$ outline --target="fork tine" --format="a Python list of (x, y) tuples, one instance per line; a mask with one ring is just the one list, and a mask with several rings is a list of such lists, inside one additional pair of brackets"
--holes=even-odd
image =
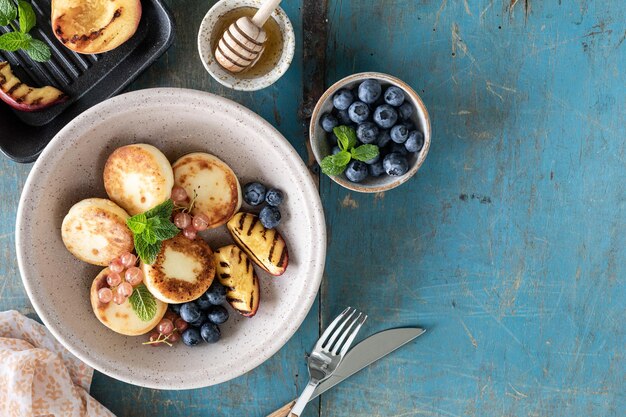
[(334, 355), (336, 355), (347, 336), (351, 333), (351, 330), (363, 314), (363, 313), (357, 311), (355, 311), (359, 313), (350, 321), (348, 326), (343, 331), (340, 335), (339, 339), (332, 349), (330, 349), (330, 345), (328, 350)]
[(325, 349), (330, 352), (330, 349), (337, 337), (342, 334), (343, 329), (346, 324), (351, 322), (352, 317), (358, 312), (355, 308), (341, 323), (332, 333), (328, 341), (324, 343)]
[[(339, 353), (341, 357), (345, 356), (350, 347), (368, 316), (361, 313), (359, 313), (359, 316), (355, 319), (354, 323), (358, 322), (357, 326), (352, 330), (352, 332), (341, 349), (340, 353)], [(338, 343), (335, 348), (333, 352), (335, 355), (341, 344), (342, 343)], [(341, 338), (345, 337), (345, 333)]]
[(323, 333), (316, 344), (314, 348), (315, 349), (321, 348), (328, 337), (334, 329), (336, 326), (345, 316), (352, 308), (351, 307), (347, 307), (340, 315), (335, 318)]

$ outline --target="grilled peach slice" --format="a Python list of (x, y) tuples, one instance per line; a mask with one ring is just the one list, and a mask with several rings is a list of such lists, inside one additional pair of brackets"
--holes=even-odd
[(66, 94), (54, 87), (48, 86), (37, 88), (29, 86), (23, 83), (14, 75), (8, 62), (0, 62), (0, 99), (15, 109), (21, 111), (30, 112), (42, 110), (51, 106), (64, 101), (68, 98)]
[(257, 216), (249, 213), (240, 212), (231, 219), (227, 224), (227, 228), (235, 241), (250, 257), (257, 265), (272, 275), (279, 276), (285, 272), (288, 264), (288, 250), (285, 242), (281, 235), (274, 229), (266, 229), (261, 223)]
[(73, 51), (86, 54), (96, 54), (111, 50), (119, 46), (131, 38), (136, 31), (139, 24), (142, 12), (141, 0), (53, 0), (51, 17), (53, 32), (60, 42)]
[(259, 280), (248, 257), (240, 248), (235, 245), (229, 245), (219, 249), (214, 253), (216, 268), (216, 275), (221, 284), (227, 289), (226, 299), (234, 309), (244, 316), (251, 317), (255, 315), (258, 309), (260, 298)]

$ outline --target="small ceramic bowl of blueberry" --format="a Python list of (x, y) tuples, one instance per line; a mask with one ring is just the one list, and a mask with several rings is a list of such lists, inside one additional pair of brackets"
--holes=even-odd
[(351, 190), (368, 193), (381, 192), (395, 188), (410, 179), (418, 170), (425, 160), (431, 142), (431, 128), (427, 109), (418, 94), (409, 86), (398, 78), (383, 73), (365, 72), (348, 76), (332, 85), (321, 97), (313, 112), (310, 127), (310, 143), (316, 159), (323, 173), (342, 186)]

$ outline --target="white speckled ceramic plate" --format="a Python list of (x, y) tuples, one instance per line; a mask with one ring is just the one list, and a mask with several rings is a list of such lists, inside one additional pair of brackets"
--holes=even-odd
[[(326, 239), (325, 222), (317, 189), (300, 157), (280, 133), (258, 115), (231, 101), (208, 93), (179, 89), (151, 89), (125, 94), (106, 101), (83, 113), (58, 133), (36, 162), (24, 187), (17, 215), (16, 241), (19, 266), (28, 295), (39, 316), (61, 343), (82, 360), (103, 373), (132, 384), (161, 389), (188, 389), (216, 384), (239, 376), (254, 368), (278, 351), (297, 330), (312, 305), (320, 284), (325, 261)], [(287, 197), (281, 208), (283, 219), (279, 229), (286, 239), (290, 253), (290, 265), (282, 277), (272, 277), (257, 269), (261, 283), (261, 303), (257, 315), (250, 319), (242, 317), (230, 310), (231, 318), (222, 328), (222, 340), (216, 344), (189, 348), (180, 343), (172, 348), (157, 348), (141, 345), (147, 336), (129, 337), (116, 334), (99, 323), (90, 307), (88, 288), (100, 269), (75, 259), (64, 247), (60, 233), (61, 221), (68, 210), (75, 202), (88, 197), (106, 197), (102, 181), (102, 171), (106, 158), (116, 147), (135, 142), (151, 143), (161, 149), (171, 161), (188, 152), (203, 151), (215, 154), (231, 166), (243, 184), (255, 179), (285, 191)], [(213, 248), (232, 242), (224, 228), (203, 235)]]

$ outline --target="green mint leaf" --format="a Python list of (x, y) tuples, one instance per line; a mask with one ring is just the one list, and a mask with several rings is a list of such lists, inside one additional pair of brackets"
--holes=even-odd
[(352, 158), (361, 161), (365, 162), (370, 160), (374, 158), (379, 154), (379, 150), (378, 146), (370, 144), (365, 144), (351, 150)]
[(174, 207), (173, 200), (169, 199), (164, 202), (145, 212), (146, 218), (156, 217), (165, 218), (169, 219), (171, 217)]
[[(17, 9), (14, 4), (12, 0), (0, 0), (0, 26), (6, 26), (10, 24), (17, 16)], [(5, 49), (3, 48), (0, 46), (1, 49)]]
[(333, 156), (334, 164), (339, 167), (344, 167), (349, 163), (351, 159), (351, 153), (346, 151), (342, 151)]
[(140, 235), (143, 240), (147, 243), (153, 245), (151, 244), (156, 244), (158, 240), (153, 228), (149, 226), (147, 226), (144, 231)]
[(356, 132), (353, 128), (348, 126), (342, 125), (343, 126), (338, 126), (333, 129), (333, 133), (337, 136), (338, 140), (338, 144), (341, 150), (345, 151), (349, 151), (356, 145), (357, 141)]
[(155, 261), (157, 256), (160, 251), (161, 247), (161, 242), (149, 243), (144, 239), (143, 234), (134, 236), (134, 241), (135, 249), (139, 257), (143, 262), (147, 264), (151, 264)]
[(27, 33), (35, 26), (36, 22), (36, 16), (31, 4), (23, 0), (18, 0), (19, 22), (19, 28), (21, 33)]
[(322, 160), (320, 165), (323, 173), (327, 175), (332, 176), (340, 175), (345, 169), (345, 165), (338, 165), (335, 160), (335, 155), (329, 155)]
[(130, 230), (135, 234), (141, 234), (145, 229), (147, 225), (147, 219), (145, 214), (141, 213), (131, 217), (127, 219), (126, 223)]
[(161, 221), (158, 225), (155, 225), (152, 229), (154, 233), (158, 240), (162, 241), (170, 239), (174, 237), (180, 233), (180, 229), (177, 227), (170, 221), (166, 219)]
[(8, 32), (0, 36), (0, 49), (12, 52), (16, 51), (20, 49), (24, 49), (28, 47), (32, 39), (30, 35), (17, 32)]
[(37, 39), (32, 39), (29, 45), (25, 50), (28, 55), (35, 61), (40, 62), (44, 62), (48, 61), (51, 57), (51, 53), (50, 49), (47, 44)]
[(142, 321), (146, 322), (152, 320), (156, 314), (157, 310), (157, 304), (155, 299), (144, 284), (140, 284), (135, 287), (129, 299), (131, 307), (135, 313)]

